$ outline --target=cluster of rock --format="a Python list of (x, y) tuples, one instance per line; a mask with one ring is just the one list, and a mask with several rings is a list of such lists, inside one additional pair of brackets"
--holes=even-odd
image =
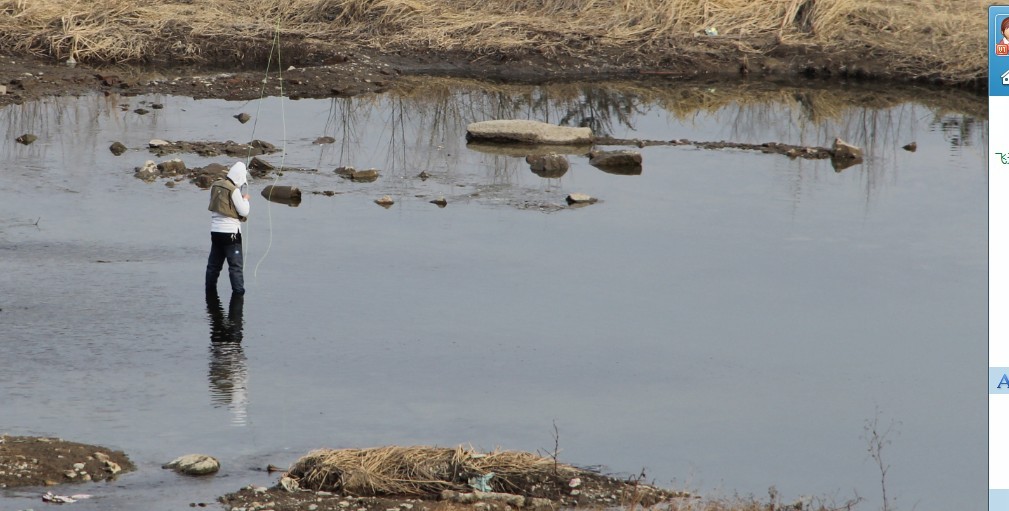
[[(641, 175), (643, 166), (642, 154), (635, 150), (599, 150), (596, 146), (633, 145), (639, 147), (658, 145), (691, 145), (705, 149), (733, 148), (785, 155), (791, 158), (830, 159), (833, 167), (837, 171), (862, 163), (864, 157), (861, 149), (836, 137), (831, 148), (793, 145), (777, 143), (752, 144), (728, 142), (697, 142), (683, 139), (664, 141), (594, 137), (591, 128), (559, 126), (532, 120), (492, 120), (472, 123), (467, 126), (467, 146), (477, 151), (514, 156), (524, 156), (531, 172), (545, 179), (560, 179), (570, 168), (569, 156), (585, 157), (590, 165), (608, 173), (620, 175)], [(206, 156), (252, 157), (248, 167), (255, 177), (262, 177), (276, 169), (273, 165), (255, 156), (278, 152), (277, 146), (256, 139), (246, 144), (228, 142), (196, 142), (152, 140), (147, 148), (158, 156), (181, 152), (188, 152)], [(187, 178), (202, 188), (207, 188), (216, 180), (226, 176), (228, 168), (220, 163), (200, 168), (188, 169), (181, 159), (176, 158), (159, 163), (149, 160), (135, 170), (135, 177), (150, 182), (162, 178), (168, 179), (167, 187)], [(359, 169), (349, 166), (340, 166), (333, 171), (340, 177), (356, 183), (369, 183), (377, 181), (382, 173), (377, 168)], [(271, 188), (268, 194), (264, 189), (264, 198), (297, 206), (301, 199), (301, 191), (292, 187)], [(598, 202), (597, 198), (581, 193), (571, 193), (564, 199), (569, 206), (581, 206)], [(376, 204), (389, 209), (396, 201), (387, 195), (375, 200)], [(129, 149), (117, 141), (109, 149), (118, 156)], [(335, 141), (332, 137), (319, 137), (312, 144), (329, 144)], [(429, 202), (445, 208), (447, 201), (443, 196)], [(234, 116), (241, 122), (249, 121), (248, 113)], [(337, 191), (311, 192), (333, 197)], [(917, 150), (914, 142), (903, 147), (909, 151)], [(422, 171), (417, 177), (424, 180), (431, 176)], [(284, 170), (314, 171), (314, 169), (285, 169)]]
[(272, 144), (261, 140), (254, 140), (247, 143), (238, 143), (233, 141), (219, 142), (199, 142), (179, 141), (173, 142), (157, 139), (149, 141), (148, 150), (157, 156), (163, 156), (175, 153), (193, 153), (205, 157), (213, 157), (224, 155), (231, 157), (249, 157), (275, 153), (280, 150)]
[[(119, 474), (123, 469), (119, 464), (112, 460), (110, 456), (101, 452), (96, 452), (92, 454), (91, 458), (98, 461), (101, 465), (103, 472), (111, 476)], [(86, 463), (79, 462), (73, 464), (72, 469), (66, 470), (63, 475), (69, 480), (91, 481), (95, 478), (88, 472)], [(106, 479), (104, 477), (99, 479)]]

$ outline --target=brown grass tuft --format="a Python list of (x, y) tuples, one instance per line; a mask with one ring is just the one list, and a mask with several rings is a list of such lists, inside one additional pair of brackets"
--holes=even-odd
[(324, 449), (313, 451), (295, 462), (288, 474), (299, 480), (302, 487), (360, 496), (392, 495), (423, 496), (437, 495), (444, 490), (468, 490), (468, 479), (491, 472), (495, 474), (489, 483), (496, 491), (523, 494), (529, 479), (544, 476), (569, 477), (579, 471), (567, 465), (555, 465), (554, 460), (523, 452), (498, 450), (490, 453), (480, 453), (462, 448), (441, 448), (420, 446), (408, 447), (391, 446), (365, 449)]

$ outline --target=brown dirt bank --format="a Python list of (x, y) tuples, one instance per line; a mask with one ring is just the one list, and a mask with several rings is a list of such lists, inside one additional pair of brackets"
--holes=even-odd
[[(8, 85), (9, 94), (0, 97), (2, 104), (50, 94), (74, 94), (94, 90), (247, 99), (282, 93), (291, 97), (347, 96), (385, 89), (399, 74), (453, 76), (511, 82), (535, 82), (608, 79), (625, 76), (656, 76), (679, 79), (780, 79), (793, 77), (918, 82), (983, 90), (986, 71), (983, 10), (987, 3), (980, 0), (883, 1), (879, 0), (720, 0), (700, 3), (684, 0), (509, 0), (505, 1), (313, 0), (193, 0), (155, 1), (91, 0), (71, 6), (55, 0), (0, 2), (0, 38), (8, 52), (0, 60), (0, 84)], [(264, 90), (261, 81), (268, 68), (278, 80)], [(71, 59), (78, 67), (61, 66)]]
[[(124, 95), (163, 94), (248, 101), (266, 95), (283, 95), (292, 99), (354, 96), (362, 93), (382, 92), (393, 86), (401, 76), (439, 76), (476, 79), (505, 83), (538, 84), (567, 81), (596, 81), (617, 79), (690, 83), (700, 81), (711, 82), (770, 81), (830, 83), (871, 82), (907, 82), (910, 78), (881, 60), (873, 61), (859, 52), (831, 53), (813, 48), (779, 46), (763, 55), (743, 55), (715, 49), (721, 43), (707, 43), (673, 56), (665, 54), (598, 54), (591, 59), (573, 56), (549, 56), (521, 53), (486, 55), (458, 52), (437, 53), (402, 51), (386, 53), (364, 48), (351, 50), (317, 49), (303, 53), (304, 58), (282, 70), (252, 69), (247, 62), (234, 62), (232, 67), (179, 65), (116, 66), (62, 65), (49, 58), (0, 52), (0, 85), (6, 85), (7, 93), (0, 96), (0, 105), (18, 103), (52, 95), (80, 95), (99, 91)], [(984, 84), (979, 80), (953, 82), (937, 77), (917, 77), (910, 81), (981, 91)], [(264, 88), (263, 80), (268, 74), (270, 81)], [(321, 59), (322, 54), (337, 57)]]

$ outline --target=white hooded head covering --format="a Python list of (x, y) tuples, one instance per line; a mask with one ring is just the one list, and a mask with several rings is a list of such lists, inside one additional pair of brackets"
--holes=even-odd
[(247, 170), (246, 165), (242, 162), (236, 162), (229, 170), (227, 176), (236, 186), (240, 188), (248, 183)]

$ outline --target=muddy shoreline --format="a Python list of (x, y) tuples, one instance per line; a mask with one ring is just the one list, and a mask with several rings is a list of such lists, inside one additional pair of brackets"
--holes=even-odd
[(6, 93), (0, 96), (0, 105), (17, 104), (45, 97), (97, 93), (129, 95), (150, 94), (180, 95), (201, 99), (251, 100), (266, 96), (284, 96), (291, 99), (353, 96), (387, 91), (403, 76), (425, 76), (476, 79), (499, 83), (540, 84), (560, 82), (628, 79), (652, 82), (723, 82), (754, 81), (879, 84), (924, 85), (981, 92), (985, 85), (976, 80), (953, 83), (938, 78), (909, 76), (856, 51), (838, 53), (806, 45), (756, 44), (761, 52), (741, 53), (733, 41), (689, 41), (663, 54), (625, 53), (615, 49), (595, 54), (591, 59), (568, 55), (545, 55), (534, 52), (483, 54), (460, 52), (431, 53), (418, 51), (383, 52), (363, 47), (297, 46), (287, 49), (288, 58), (279, 66), (265, 56), (253, 56), (241, 61), (219, 61), (215, 64), (197, 67), (174, 62), (161, 62), (138, 66), (68, 64), (53, 59), (7, 52), (0, 56), (0, 85), (6, 85)]
[[(471, 453), (475, 459), (502, 456), (531, 459), (530, 465), (516, 463), (508, 477), (500, 473), (494, 487), (503, 485), (511, 491), (503, 492), (484, 483), (476, 490), (450, 482), (417, 481), (417, 490), (403, 493), (385, 491), (380, 475), (361, 468), (366, 474), (340, 475), (351, 468), (317, 467), (312, 471), (336, 471), (335, 483), (330, 475), (322, 482), (307, 476), (301, 460), (289, 469), (270, 465), (259, 468), (270, 474), (275, 483), (272, 487), (246, 485), (216, 499), (226, 509), (292, 511), (306, 509), (314, 511), (357, 511), (473, 509), (488, 511), (504, 511), (521, 508), (537, 511), (547, 511), (559, 508), (593, 508), (619, 506), (654, 506), (675, 501), (688, 501), (697, 498), (688, 492), (662, 489), (647, 483), (642, 476), (626, 480), (563, 464), (529, 453), (496, 451), (491, 453)], [(137, 467), (123, 451), (51, 437), (9, 436), (0, 436), (0, 489), (37, 489), (38, 498), (45, 503), (63, 504), (89, 500), (91, 483), (113, 482), (126, 473), (136, 471)], [(172, 467), (185, 458), (215, 459), (200, 455), (183, 456), (162, 468), (172, 468), (194, 483), (213, 476), (219, 467), (197, 472), (190, 460), (181, 462), (189, 468)], [(388, 447), (353, 451), (448, 451), (452, 449), (416, 447)], [(366, 475), (376, 479), (356, 490), (348, 487), (341, 491), (341, 485), (352, 485), (355, 477)], [(429, 491), (419, 488), (425, 484), (452, 487), (457, 490)], [(190, 502), (191, 507), (215, 506), (208, 502)], [(437, 468), (417, 465), (416, 470)], [(381, 470), (398, 470), (394, 464)], [(302, 461), (314, 456), (310, 452)]]

